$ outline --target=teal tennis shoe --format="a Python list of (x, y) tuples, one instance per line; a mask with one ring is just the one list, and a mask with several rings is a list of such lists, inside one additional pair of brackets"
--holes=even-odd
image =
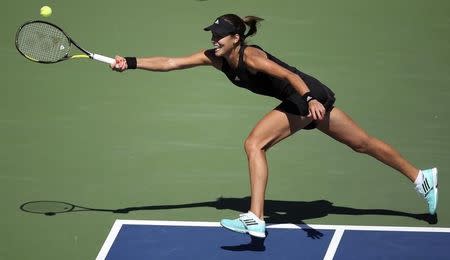
[(433, 169), (421, 170), (421, 171), (423, 175), (423, 181), (420, 183), (416, 185), (416, 189), (419, 194), (425, 199), (428, 205), (428, 210), (431, 215), (437, 214), (436, 213), (436, 212), (438, 201), (438, 173), (437, 168), (431, 168)]
[(252, 236), (262, 238), (266, 237), (265, 231), (266, 227), (265, 222), (261, 220), (255, 215), (251, 212), (247, 213), (241, 214), (240, 213), (239, 218), (231, 220), (229, 219), (225, 219), (221, 220), (220, 224), (225, 228), (235, 232), (242, 233), (247, 233)]

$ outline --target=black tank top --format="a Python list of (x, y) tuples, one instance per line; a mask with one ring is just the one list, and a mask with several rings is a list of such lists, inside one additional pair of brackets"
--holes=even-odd
[(302, 72), (295, 68), (283, 62), (264, 50), (260, 47), (256, 45), (242, 45), (239, 51), (239, 57), (238, 66), (235, 70), (229, 65), (225, 58), (222, 58), (222, 66), (221, 70), (225, 73), (227, 77), (233, 84), (242, 88), (245, 88), (255, 93), (268, 96), (274, 97), (280, 100), (285, 100), (292, 95), (299, 94), (289, 82), (261, 72), (254, 74), (247, 70), (246, 66), (243, 60), (244, 49), (249, 46), (257, 48), (265, 52), (269, 60), (270, 60), (300, 76), (312, 92), (315, 92), (324, 87), (328, 90), (328, 88), (315, 78)]

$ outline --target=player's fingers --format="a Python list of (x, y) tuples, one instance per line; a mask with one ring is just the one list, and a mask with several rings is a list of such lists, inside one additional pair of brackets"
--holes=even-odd
[(314, 112), (314, 118), (313, 116), (314, 120), (318, 120), (320, 117), (319, 113), (316, 109)]
[(326, 110), (324, 106), (321, 104), (320, 109), (320, 120), (323, 120), (326, 114)]
[(316, 117), (314, 109), (311, 108), (309, 111), (309, 113), (308, 117), (312, 118), (314, 121), (316, 118)]
[(322, 111), (318, 111), (318, 120), (322, 120), (323, 119), (323, 115)]
[(117, 63), (117, 61), (114, 62), (110, 64), (111, 69), (114, 69), (116, 67)]
[(120, 70), (120, 65), (121, 61), (120, 60), (116, 60), (115, 65), (114, 63), (114, 68), (118, 70), (119, 68)]
[(116, 54), (115, 58), (115, 62), (110, 65), (111, 69), (115, 70), (117, 71), (120, 66), (119, 63), (120, 65), (120, 56), (117, 56)]
[(115, 59), (117, 62), (125, 60), (125, 58), (121, 56), (117, 55), (116, 54)]
[(318, 120), (323, 120), (325, 115), (325, 110), (323, 106), (322, 105), (318, 111)]
[(321, 120), (324, 118), (325, 114), (325, 109), (323, 105), (319, 102), (313, 101), (311, 101), (310, 108), (310, 112), (312, 115), (314, 120)]
[(314, 119), (315, 120), (319, 120), (320, 118), (320, 110), (316, 108), (314, 111), (314, 116), (315, 114)]
[(125, 59), (123, 57), (119, 56), (115, 56), (116, 65), (115, 66), (116, 68), (120, 68), (122, 67), (124, 62), (125, 62)]

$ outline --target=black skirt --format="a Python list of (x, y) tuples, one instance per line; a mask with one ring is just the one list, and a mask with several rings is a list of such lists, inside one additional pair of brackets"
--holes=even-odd
[[(282, 101), (283, 102), (274, 109), (295, 115), (306, 116), (309, 114), (309, 108), (308, 104), (302, 96), (297, 92), (294, 93)], [(335, 95), (333, 91), (323, 84), (317, 80), (315, 80), (312, 82), (307, 82), (310, 80), (304, 80), (310, 90), (312, 95), (324, 106), (327, 112), (331, 111), (333, 109), (335, 101)], [(313, 121), (303, 129), (313, 129), (317, 127), (317, 122)]]

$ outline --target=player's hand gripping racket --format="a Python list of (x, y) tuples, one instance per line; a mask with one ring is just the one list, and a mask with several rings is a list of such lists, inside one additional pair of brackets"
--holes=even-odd
[[(82, 48), (67, 35), (62, 29), (55, 25), (44, 21), (30, 21), (20, 26), (16, 34), (15, 44), (17, 49), (23, 56), (32, 61), (46, 64), (55, 63), (69, 59), (88, 58), (110, 64), (115, 64), (115, 59), (90, 52)], [(72, 44), (82, 52), (82, 54), (70, 55)]]

